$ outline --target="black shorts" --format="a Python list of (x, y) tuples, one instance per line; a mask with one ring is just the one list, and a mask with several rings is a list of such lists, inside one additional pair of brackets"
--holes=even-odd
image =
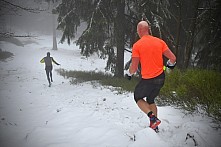
[(159, 93), (161, 88), (162, 88), (164, 84), (165, 76), (164, 71), (163, 73), (156, 77), (151, 79), (141, 79), (141, 80), (137, 85), (135, 88), (134, 94), (134, 98), (136, 102), (141, 99), (146, 98), (147, 103), (151, 104), (155, 103), (154, 102), (155, 97), (157, 97)]
[(52, 70), (52, 66), (45, 66), (45, 70), (47, 71), (51, 71)]

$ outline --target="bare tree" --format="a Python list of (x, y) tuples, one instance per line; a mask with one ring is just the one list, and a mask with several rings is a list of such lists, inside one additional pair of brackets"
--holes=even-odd
[(1, 11), (0, 16), (3, 15), (5, 15), (5, 12), (9, 13), (12, 12), (16, 13), (20, 10), (22, 10), (32, 13), (41, 13), (39, 12), (44, 11), (46, 10), (42, 10), (39, 8), (32, 8), (21, 6), (17, 4), (10, 2), (6, 0), (0, 0), (1, 7)]

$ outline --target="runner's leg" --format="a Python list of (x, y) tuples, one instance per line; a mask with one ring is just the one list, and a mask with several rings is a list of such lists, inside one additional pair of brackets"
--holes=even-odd
[(52, 70), (50, 70), (49, 75), (50, 73), (51, 82), (53, 82), (52, 77)]
[(150, 110), (153, 112), (156, 117), (157, 117), (157, 107), (155, 103), (148, 105), (150, 106)]
[(150, 106), (147, 102), (142, 99), (141, 99), (137, 101), (137, 104), (140, 109), (145, 113), (148, 114), (151, 110), (150, 111)]
[(50, 84), (49, 71), (50, 70), (46, 70), (46, 73), (49, 84)]

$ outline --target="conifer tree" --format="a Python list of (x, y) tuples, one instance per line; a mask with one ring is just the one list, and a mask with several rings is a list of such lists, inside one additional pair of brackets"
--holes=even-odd
[[(191, 66), (203, 66), (206, 68), (211, 65), (215, 66), (220, 60), (220, 42), (219, 44), (220, 23), (218, 16), (220, 3), (216, 0), (209, 1), (205, 0), (201, 1), (197, 0), (193, 2), (178, 0), (96, 0), (91, 1), (85, 0), (62, 0), (62, 2), (56, 9), (59, 15), (58, 20), (59, 23), (58, 28), (64, 32), (60, 42), (67, 40), (69, 44), (74, 37), (78, 27), (83, 22), (87, 22), (87, 27), (76, 42), (80, 47), (81, 53), (87, 57), (94, 53), (98, 54), (100, 58), (108, 58), (106, 69), (114, 72), (116, 76), (120, 77), (123, 76), (124, 49), (131, 48), (133, 44), (139, 38), (136, 34), (136, 25), (142, 19), (147, 21), (151, 27), (152, 35), (161, 38), (166, 41), (172, 51), (176, 54), (178, 61), (178, 67), (186, 69)], [(209, 54), (211, 57), (209, 62), (205, 61), (205, 57)], [(198, 62), (194, 62), (193, 58), (195, 55)], [(205, 40), (210, 40), (208, 45)]]
[[(72, 39), (74, 38), (78, 27), (81, 23), (83, 21), (87, 23), (87, 27), (79, 38), (76, 42), (79, 46), (82, 54), (88, 57), (89, 56), (94, 53), (97, 53), (100, 58), (107, 58), (106, 70), (110, 70), (115, 73), (115, 76), (119, 77), (123, 77), (124, 55), (124, 51), (127, 47), (131, 48), (132, 44), (138, 39), (136, 33), (136, 26), (138, 22), (142, 20), (146, 15), (146, 17), (151, 16), (151, 20), (154, 20), (155, 24), (153, 24), (158, 30), (158, 32), (161, 36), (161, 27), (164, 25), (158, 24), (163, 22), (163, 19), (157, 15), (158, 11), (153, 11), (156, 5), (160, 12), (163, 5), (167, 5), (167, 3), (161, 3), (161, 1), (156, 2), (152, 0), (147, 1), (145, 0), (95, 0), (91, 1), (85, 0), (62, 0), (62, 3), (55, 9), (59, 15), (58, 20), (58, 29), (63, 31), (61, 42), (67, 41), (70, 45)], [(148, 7), (145, 7), (150, 4), (148, 3), (152, 4)]]
[(120, 77), (123, 76), (124, 48), (125, 43), (124, 38), (124, 17), (125, 1), (123, 0), (113, 1), (115, 0), (96, 0), (92, 1), (84, 0), (73, 0), (69, 1), (67, 0), (63, 0), (61, 4), (57, 8), (57, 12), (59, 13), (58, 22), (59, 22), (58, 29), (62, 29), (63, 33), (61, 40), (62, 43), (66, 38), (68, 43), (74, 38), (78, 27), (81, 21), (87, 22), (87, 27), (79, 38), (76, 43), (80, 47), (82, 55), (84, 55), (87, 57), (96, 52), (100, 58), (108, 58), (107, 63), (106, 70), (110, 70), (114, 72), (116, 76)]
[(220, 17), (221, 9), (221, 2), (218, 0), (214, 0), (216, 1), (211, 1), (203, 4), (204, 7), (199, 8), (199, 10), (203, 15), (200, 16), (200, 18), (202, 23), (198, 26), (199, 34), (196, 42), (197, 50), (195, 50), (196, 54), (194, 63), (199, 67), (205, 69), (214, 69), (218, 71), (221, 71), (221, 41), (220, 43), (221, 37), (221, 21)]

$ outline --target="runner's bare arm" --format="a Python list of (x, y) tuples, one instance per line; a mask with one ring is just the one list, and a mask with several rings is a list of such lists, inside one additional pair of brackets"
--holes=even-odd
[(131, 65), (129, 69), (130, 74), (133, 74), (137, 71), (139, 62), (139, 57), (132, 57), (132, 61)]
[(51, 58), (53, 63), (57, 64), (55, 65), (60, 65), (60, 64), (56, 62), (53, 58)]
[(176, 57), (169, 48), (168, 50), (167, 48), (167, 50), (163, 52), (163, 55), (169, 59), (172, 64), (174, 64), (176, 61)]

